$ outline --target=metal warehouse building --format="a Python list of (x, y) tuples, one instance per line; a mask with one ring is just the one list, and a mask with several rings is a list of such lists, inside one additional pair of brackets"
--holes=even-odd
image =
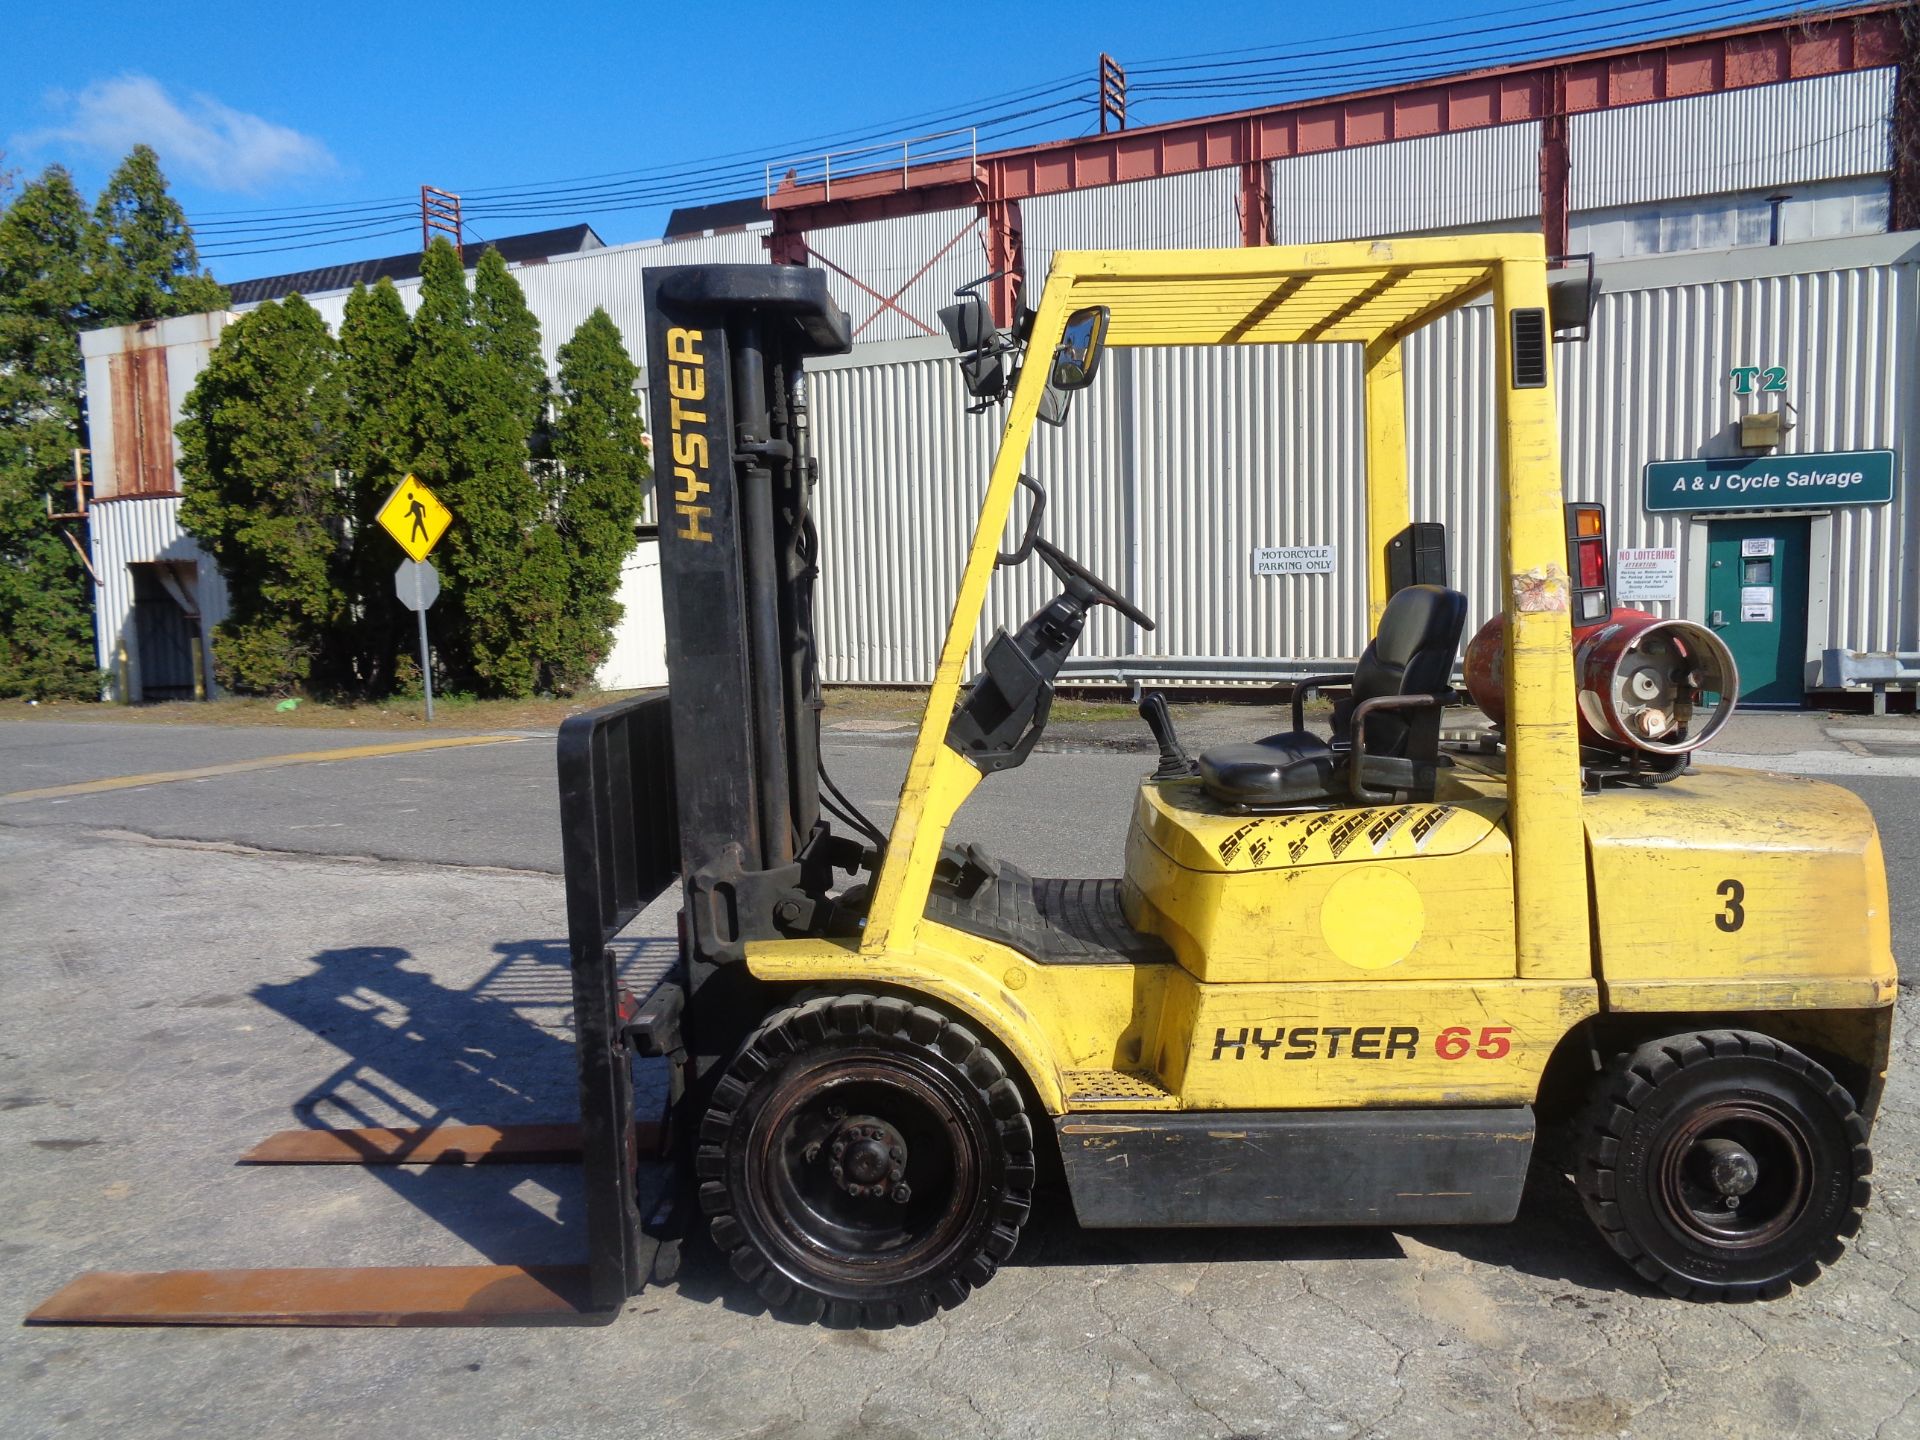
[[(1776, 23), (988, 155), (948, 135), (849, 174), (841, 159), (780, 168), (761, 223), (736, 231), (523, 259), (515, 269), (552, 353), (596, 304), (607, 307), (640, 359), (642, 269), (707, 260), (821, 265), (857, 329), (854, 351), (810, 370), (823, 547), (822, 668), (828, 681), (889, 684), (927, 681), (998, 430), (998, 414), (971, 415), (934, 314), (958, 286), (994, 269), (1025, 275), (1036, 297), (1055, 250), (1214, 246), (1544, 227), (1551, 253), (1594, 255), (1604, 287), (1587, 342), (1555, 347), (1568, 497), (1605, 501), (1631, 603), (1722, 625), (1736, 649), (1749, 699), (1790, 704), (1842, 680), (1828, 651), (1920, 652), (1920, 514), (1909, 499), (1920, 355), (1920, 74), (1895, 7), (1871, 6), (1809, 24)], [(1318, 346), (1115, 352), (1062, 430), (1039, 441), (1029, 467), (1050, 488), (1053, 537), (1163, 620), (1151, 635), (1099, 610), (1072, 666), (1088, 678), (1249, 679), (1320, 670), (1364, 648), (1361, 384), (1357, 349)], [(176, 524), (170, 421), (226, 317), (207, 315), (85, 337), (94, 431), (101, 662), (134, 697), (180, 692), (179, 660), (223, 613), (218, 575)], [(1490, 312), (1483, 305), (1449, 317), (1409, 346), (1406, 390), (1413, 517), (1447, 524), (1454, 573), (1479, 620), (1496, 612)], [(657, 580), (644, 544), (627, 576), (628, 624), (603, 681), (620, 686), (658, 680)], [(1000, 575), (991, 604), (1010, 626), (1039, 603), (1038, 575)], [(1292, 549), (1316, 556), (1311, 573), (1275, 573), (1261, 553)], [(308, 296), (337, 323), (345, 291)], [(1015, 298), (1003, 281), (993, 295), (1003, 321)]]

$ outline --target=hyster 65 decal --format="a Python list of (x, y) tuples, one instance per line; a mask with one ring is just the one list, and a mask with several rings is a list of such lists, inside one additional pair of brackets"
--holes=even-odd
[(1240, 1028), (1233, 1032), (1217, 1027), (1211, 1058), (1245, 1060), (1250, 1053), (1262, 1060), (1274, 1058), (1276, 1049), (1284, 1060), (1340, 1059), (1365, 1060), (1413, 1059), (1424, 1051), (1444, 1060), (1480, 1059), (1497, 1060), (1510, 1054), (1512, 1026), (1451, 1026), (1440, 1029), (1428, 1042), (1418, 1026), (1281, 1026)]

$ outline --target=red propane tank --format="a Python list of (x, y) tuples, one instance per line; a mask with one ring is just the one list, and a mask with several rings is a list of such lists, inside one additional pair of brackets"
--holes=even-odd
[[(1681, 754), (1702, 746), (1722, 728), (1733, 712), (1738, 691), (1737, 667), (1728, 648), (1713, 631), (1687, 620), (1664, 619), (1632, 609), (1617, 609), (1605, 620), (1574, 629), (1572, 637), (1580, 730), (1583, 743), (1611, 749), (1635, 749), (1655, 754)], [(1503, 669), (1505, 616), (1495, 616), (1469, 642), (1463, 664), (1465, 684), (1475, 702), (1496, 725), (1505, 720)]]

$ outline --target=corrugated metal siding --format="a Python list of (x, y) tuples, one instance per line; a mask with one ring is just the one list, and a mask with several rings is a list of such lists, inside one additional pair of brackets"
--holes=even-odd
[[(519, 266), (512, 270), (540, 324), (543, 355), (550, 369), (557, 369), (557, 350), (597, 306), (605, 308), (620, 330), (630, 356), (643, 367), (645, 335), (640, 273), (646, 269), (688, 264), (765, 262), (764, 226), (747, 231), (610, 247), (541, 264)], [(337, 333), (350, 290), (305, 297)], [(418, 279), (394, 282), (409, 313), (418, 308)]]
[[(1357, 352), (1351, 347), (1112, 352), (1096, 386), (1078, 398), (1068, 428), (1037, 436), (1027, 468), (1050, 489), (1047, 533), (1138, 600), (1161, 627), (1139, 635), (1109, 611), (1097, 612), (1076, 657), (1162, 657), (1205, 669), (1218, 658), (1268, 659), (1275, 674), (1309, 661), (1349, 658), (1364, 647), (1364, 437)], [(1644, 511), (1641, 468), (1650, 460), (1729, 452), (1737, 407), (1726, 372), (1738, 364), (1786, 364), (1797, 418), (1789, 452), (1895, 447), (1908, 476), (1907, 450), (1920, 432), (1920, 296), (1911, 264), (1607, 292), (1589, 344), (1556, 346), (1567, 495), (1606, 502), (1616, 547), (1679, 547), (1684, 577), (1697, 530), (1683, 517)], [(821, 476), (823, 675), (835, 683), (922, 683), (929, 679), (1001, 424), (1001, 411), (968, 418), (952, 361), (919, 360), (822, 372), (811, 377)], [(1499, 608), (1491, 310), (1481, 305), (1446, 319), (1410, 342), (1407, 389), (1412, 514), (1448, 525), (1452, 563), (1475, 628)], [(1892, 505), (1834, 510), (1827, 629), (1816, 646), (1920, 650), (1920, 508), (1904, 498)], [(1249, 553), (1255, 545), (1333, 544), (1338, 567), (1333, 577), (1252, 578)], [(1049, 592), (1039, 564), (996, 575), (981, 633), (1023, 621)]]
[(1213, 248), (1239, 244), (1238, 172), (1230, 167), (1058, 194), (1020, 201), (1023, 246), (1029, 290), (1028, 302), (1036, 305), (1055, 251), (1063, 249)]
[(1890, 168), (1890, 130), (1894, 69), (1882, 68), (1571, 116), (1569, 130), (1572, 207), (1588, 209), (1693, 195), (1721, 193), (1883, 172)]
[(647, 269), (690, 264), (765, 263), (764, 228), (749, 231), (609, 248), (513, 271), (540, 323), (543, 353), (551, 370), (557, 370), (557, 351), (596, 307), (604, 307), (621, 332), (629, 356), (644, 368), (645, 334), (641, 274)]
[[(1727, 372), (1736, 364), (1782, 364), (1788, 371), (1793, 428), (1783, 454), (1894, 447), (1901, 465), (1893, 505), (1834, 507), (1827, 633), (1811, 637), (1816, 648), (1920, 649), (1920, 587), (1912, 557), (1920, 552), (1920, 510), (1910, 498), (1913, 439), (1920, 434), (1920, 395), (1912, 369), (1920, 360), (1920, 310), (1915, 267), (1902, 264), (1603, 294), (1589, 344), (1555, 347), (1566, 494), (1606, 503), (1615, 548), (1676, 547), (1684, 576), (1702, 532), (1683, 515), (1645, 511), (1642, 468), (1648, 461), (1740, 452), (1732, 430), (1746, 405), (1730, 392)], [(1490, 308), (1479, 306), (1447, 318), (1409, 342), (1408, 420), (1415, 517), (1447, 522), (1455, 570), (1470, 595), (1472, 625), (1484, 620), (1498, 603)], [(1654, 613), (1677, 613), (1683, 604), (1648, 603)]]
[[(1077, 397), (1066, 427), (1037, 434), (1026, 467), (1049, 491), (1045, 533), (1134, 598), (1161, 625), (1149, 635), (1103, 606), (1091, 617), (1077, 656), (1165, 658), (1352, 656), (1364, 645), (1364, 572), (1360, 562), (1363, 447), (1356, 346), (1114, 351), (1093, 388)], [(954, 362), (935, 360), (831, 370), (810, 377), (822, 478), (819, 501), (823, 554), (822, 666), (829, 682), (922, 684), (930, 678), (999, 432), (1000, 413), (966, 417)], [(1019, 626), (1056, 588), (1038, 561), (996, 574), (980, 634)], [(1253, 546), (1331, 543), (1339, 553), (1334, 577), (1253, 577)], [(1018, 498), (1006, 542), (1015, 540), (1029, 502)]]
[(1538, 213), (1539, 123), (1528, 122), (1293, 157), (1270, 164), (1275, 243), (1286, 244), (1403, 234), (1535, 217)]
[[(857, 344), (939, 335), (938, 308), (950, 303), (955, 289), (986, 274), (984, 234), (978, 209), (965, 208), (809, 231), (805, 238), (809, 249), (847, 275), (824, 266), (830, 292), (849, 316)], [(863, 285), (892, 300), (893, 308), (859, 287)]]
[(158, 497), (109, 501), (91, 507), (89, 523), (93, 564), (101, 582), (95, 591), (97, 663), (112, 675), (116, 670), (118, 649), (124, 638), (131, 647), (130, 623), (133, 605), (133, 579), (128, 565), (162, 560), (197, 563), (197, 598), (201, 609), (203, 633), (210, 638), (215, 625), (226, 617), (229, 607), (227, 589), (215, 563), (178, 524), (179, 497)]

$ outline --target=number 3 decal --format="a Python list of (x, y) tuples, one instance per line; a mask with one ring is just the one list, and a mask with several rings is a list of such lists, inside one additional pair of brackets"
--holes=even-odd
[(1714, 924), (1723, 932), (1732, 933), (1741, 929), (1746, 918), (1743, 903), (1745, 896), (1745, 887), (1739, 880), (1730, 878), (1717, 885), (1715, 893), (1724, 899), (1724, 907), (1721, 913), (1714, 915)]

